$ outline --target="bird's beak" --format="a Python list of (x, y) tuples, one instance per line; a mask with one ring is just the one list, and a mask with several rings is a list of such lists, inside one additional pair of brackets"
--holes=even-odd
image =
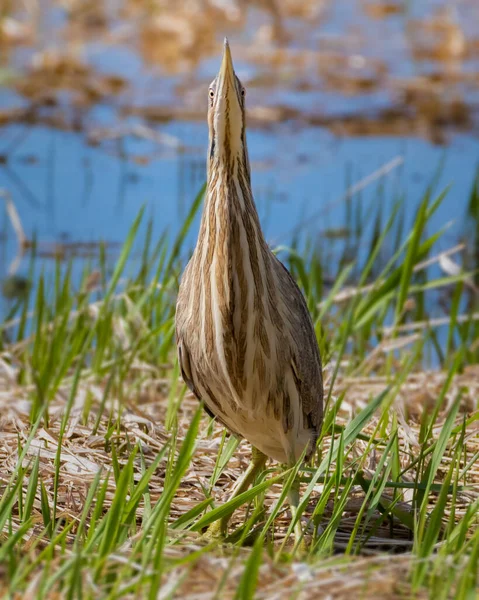
[(228, 41), (225, 37), (223, 57), (218, 77), (218, 87), (217, 92), (219, 95), (219, 102), (224, 103), (227, 101), (230, 106), (233, 101), (238, 102), (235, 81), (235, 75), (231, 53)]
[(213, 117), (213, 137), (211, 144), (210, 156), (215, 156), (219, 159), (226, 159), (234, 153), (238, 153), (242, 147), (243, 118), (241, 98), (238, 94), (236, 77), (228, 41), (225, 39), (222, 63), (216, 81), (216, 87)]
[(229, 44), (226, 37), (224, 40), (224, 49), (222, 62), (219, 73), (219, 79), (225, 79), (229, 77), (233, 78), (234, 72), (233, 64)]

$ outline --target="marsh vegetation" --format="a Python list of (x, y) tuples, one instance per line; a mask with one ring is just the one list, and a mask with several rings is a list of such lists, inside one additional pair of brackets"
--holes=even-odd
[[(477, 594), (479, 550), (479, 274), (479, 181), (474, 100), (477, 89), (478, 40), (458, 16), (448, 11), (412, 18), (405, 2), (357, 2), (353, 14), (359, 23), (407, 31), (408, 56), (419, 72), (397, 81), (404, 62), (371, 59), (358, 31), (317, 40), (314, 31), (343, 21), (330, 2), (283, 2), (281, 15), (274, 2), (223, 7), (208, 4), (198, 19), (169, 3), (132, 1), (106, 7), (106, 3), (62, 0), (40, 14), (36, 2), (4, 6), (0, 18), (3, 48), (8, 48), (0, 119), (7, 142), (0, 161), (5, 211), (2, 229), (4, 275), (0, 352), (0, 594), (13, 598), (450, 598), (466, 600)], [(273, 462), (252, 488), (230, 503), (225, 499), (250, 460), (250, 445), (235, 440), (205, 414), (180, 379), (174, 339), (174, 311), (179, 278), (191, 251), (203, 197), (205, 143), (202, 126), (207, 58), (216, 55), (215, 33), (222, 28), (255, 33), (255, 43), (243, 46), (253, 133), (252, 148), (277, 144), (252, 162), (259, 182), (258, 206), (272, 246), (291, 271), (307, 298), (324, 362), (326, 401), (324, 424), (312, 465), (297, 465), (301, 478), (301, 511), (308, 544), (306, 555), (294, 548), (286, 493), (297, 469), (283, 470)], [(331, 134), (360, 135), (354, 147), (377, 143), (380, 159), (341, 173), (339, 188), (317, 188), (324, 164), (309, 148)], [(414, 162), (419, 179), (409, 186), (408, 157), (384, 150), (389, 135), (405, 136), (416, 149), (417, 134), (441, 144), (465, 131), (474, 154), (464, 153), (455, 161)], [(199, 534), (228, 511), (233, 514), (226, 542), (204, 545)], [(312, 143), (280, 157), (277, 148), (286, 127), (293, 139)], [(313, 94), (345, 109), (328, 114), (304, 99)], [(311, 21), (309, 50), (294, 48), (303, 22)], [(144, 103), (137, 102), (149, 78), (164, 85)], [(156, 213), (151, 206), (147, 177), (162, 188)], [(131, 47), (142, 56), (144, 71), (127, 68)], [(281, 164), (291, 165), (292, 184), (279, 176)], [(373, 105), (396, 86), (386, 108)], [(38, 32), (55, 31), (55, 49)], [(315, 199), (309, 210), (298, 207), (307, 193)], [(110, 188), (120, 197), (106, 210)], [(35, 170), (37, 160), (46, 173), (46, 185)], [(273, 173), (280, 183), (270, 188), (267, 173)], [(467, 16), (474, 15), (474, 3), (464, 3)], [(174, 224), (164, 224), (171, 205)], [(175, 197), (170, 180), (178, 175)], [(120, 64), (127, 73), (109, 67)]]

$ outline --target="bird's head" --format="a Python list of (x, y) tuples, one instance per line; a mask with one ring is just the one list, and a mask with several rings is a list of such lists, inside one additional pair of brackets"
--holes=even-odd
[(225, 164), (229, 169), (237, 160), (243, 163), (249, 176), (249, 165), (246, 145), (245, 124), (245, 89), (235, 73), (230, 48), (227, 40), (225, 37), (222, 63), (218, 74), (209, 87), (208, 94), (209, 155), (209, 169), (216, 165)]

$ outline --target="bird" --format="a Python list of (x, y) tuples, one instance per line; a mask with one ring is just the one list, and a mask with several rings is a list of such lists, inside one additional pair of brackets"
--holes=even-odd
[[(176, 338), (178, 358), (182, 378), (197, 399), (203, 402), (205, 410), (235, 436), (252, 444), (252, 461), (233, 487), (232, 498), (246, 491), (265, 467), (268, 458), (291, 467), (300, 459), (308, 460), (314, 455), (323, 420), (323, 382), (321, 358), (314, 327), (305, 299), (293, 277), (268, 246), (261, 226), (252, 191), (250, 165), (246, 138), (245, 89), (235, 72), (229, 43), (226, 37), (220, 70), (208, 89), (208, 114), (209, 146), (207, 156), (207, 183), (197, 242), (181, 278), (176, 305)], [(299, 502), (299, 481), (289, 489), (288, 495), (295, 526), (295, 537), (301, 537), (301, 525), (296, 515)], [(210, 537), (226, 535), (229, 518), (225, 517), (209, 525)]]

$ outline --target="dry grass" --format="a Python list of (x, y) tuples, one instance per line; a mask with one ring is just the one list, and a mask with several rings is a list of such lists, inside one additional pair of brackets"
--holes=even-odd
[[(123, 399), (112, 397), (99, 413), (105, 385), (94, 381), (85, 381), (78, 391), (63, 436), (61, 432), (63, 414), (69, 392), (68, 384), (60, 388), (50, 404), (48, 425), (38, 427), (22, 464), (28, 469), (34, 456), (40, 456), (39, 480), (43, 481), (50, 506), (53, 510), (58, 440), (62, 437), (57, 500), (57, 518), (73, 525), (65, 539), (66, 555), (73, 544), (89, 488), (99, 470), (104, 476), (114, 471), (111, 446), (115, 445), (119, 464), (124, 466), (133, 447), (140, 446), (147, 464), (162, 449), (172, 433), (165, 428), (168, 404), (167, 393), (168, 380), (154, 379), (154, 368), (142, 373), (140, 390), (133, 375), (123, 391)], [(412, 552), (413, 538), (411, 531), (396, 518), (388, 519), (376, 530), (381, 514), (376, 510), (361, 535), (365, 539), (359, 556), (343, 556), (363, 504), (364, 491), (355, 485), (343, 511), (334, 538), (334, 555), (309, 564), (295, 559), (285, 564), (277, 561), (266, 549), (259, 571), (256, 598), (400, 598), (409, 597), (408, 575), (416, 558)], [(203, 545), (196, 533), (180, 534), (171, 529), (172, 542), (165, 548), (165, 559), (178, 565), (165, 574), (160, 597), (168, 597), (167, 590), (182, 582), (176, 596), (194, 599), (218, 597), (233, 597), (241, 579), (249, 550), (226, 547), (199, 554), (198, 559), (181, 564), (181, 559), (200, 551)], [(5, 485), (15, 471), (20, 453), (31, 431), (31, 389), (17, 384), (19, 369), (7, 363), (5, 355), (1, 362), (0, 397), (0, 477)], [(420, 453), (420, 425), (422, 413), (433, 410), (444, 384), (445, 372), (424, 372), (410, 375), (398, 389), (392, 410), (399, 421), (399, 444), (402, 467), (406, 468)], [(224, 433), (218, 425), (209, 436), (209, 419), (203, 415), (195, 453), (172, 502), (169, 518), (170, 525), (206, 498), (209, 478), (214, 470)], [(333, 400), (346, 391), (336, 423), (345, 426), (387, 383), (385, 378), (340, 378), (336, 380)], [(462, 393), (461, 410), (456, 422), (460, 428), (464, 416), (476, 412), (479, 387), (477, 368), (454, 377), (434, 429), (434, 438), (438, 436), (446, 415), (461, 389)], [(214, 485), (213, 494), (216, 503), (224, 502), (235, 481), (248, 464), (251, 448), (243, 441)], [(467, 488), (457, 494), (453, 510), (448, 505), (443, 526), (451, 518), (458, 523), (470, 504), (479, 498), (479, 466), (471, 466), (460, 483)], [(38, 556), (47, 544), (41, 541), (44, 534), (41, 499), (37, 494), (33, 507), (33, 526), (21, 539), (22, 553)], [(352, 463), (368, 452), (363, 474), (371, 479), (381, 458), (379, 448), (370, 449), (367, 440), (356, 439), (348, 458)], [(198, 403), (186, 395), (177, 414), (176, 446), (181, 447)], [(465, 467), (479, 452), (478, 420), (472, 419), (466, 427), (461, 466)], [(166, 457), (149, 479), (149, 503), (156, 504), (165, 487)], [(283, 540), (290, 520), (289, 512), (283, 511), (275, 522), (273, 547), (277, 548)], [(41, 562), (29, 575), (28, 590), (22, 598), (36, 598), (43, 567)], [(108, 558), (111, 564), (127, 562), (132, 546), (133, 534)], [(103, 512), (109, 511), (116, 492), (115, 480), (110, 477), (103, 506)], [(264, 503), (268, 509), (278, 497), (282, 487), (276, 485), (267, 491)], [(16, 504), (12, 510), (10, 536), (22, 525)], [(413, 489), (405, 490), (401, 504), (403, 510), (412, 510)], [(335, 511), (331, 500), (327, 505), (319, 527), (324, 527)], [(309, 514), (322, 493), (323, 485), (317, 484), (309, 502)], [(234, 513), (233, 527), (247, 520), (246, 507)], [(140, 459), (134, 461), (134, 479), (140, 481), (143, 470)], [(374, 433), (380, 419), (376, 414), (363, 433)], [(446, 455), (436, 480), (440, 482), (445, 476), (449, 463)], [(52, 572), (63, 562), (65, 556), (60, 555), (49, 565)], [(329, 435), (324, 438), (321, 451), (326, 454), (333, 438)], [(430, 497), (428, 511), (432, 510), (438, 496), (437, 492)], [(136, 512), (136, 521), (141, 524), (144, 502)], [(85, 419), (85, 401), (94, 399)], [(414, 483), (415, 470), (409, 470), (406, 479)], [(112, 437), (111, 422), (119, 423)], [(26, 493), (29, 479), (25, 477), (23, 484)], [(427, 597), (421, 591), (416, 597)], [(123, 597), (138, 597), (133, 593)]]

